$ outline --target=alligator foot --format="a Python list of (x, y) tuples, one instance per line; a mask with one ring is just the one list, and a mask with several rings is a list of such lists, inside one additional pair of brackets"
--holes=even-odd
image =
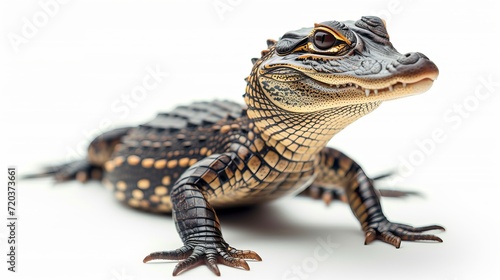
[(218, 276), (220, 276), (220, 272), (217, 264), (223, 264), (231, 267), (242, 268), (246, 270), (250, 269), (248, 264), (244, 259), (249, 259), (258, 261), (262, 260), (258, 254), (252, 251), (244, 250), (238, 250), (230, 247), (225, 243), (221, 243), (189, 245), (186, 245), (176, 250), (170, 251), (155, 252), (148, 255), (143, 261), (145, 263), (154, 260), (181, 260), (174, 269), (173, 276), (175, 276), (182, 272), (193, 268), (204, 263), (212, 272)]
[(370, 223), (364, 230), (365, 232), (365, 245), (370, 243), (376, 239), (378, 239), (384, 242), (399, 248), (402, 240), (407, 241), (413, 241), (428, 240), (440, 242), (443, 242), (442, 239), (434, 235), (428, 234), (423, 234), (423, 232), (431, 230), (445, 230), (442, 226), (436, 225), (421, 227), (414, 227), (403, 224), (393, 223), (384, 218), (382, 221)]

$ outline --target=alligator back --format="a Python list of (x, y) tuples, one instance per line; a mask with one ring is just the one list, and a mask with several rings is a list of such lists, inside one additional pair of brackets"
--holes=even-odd
[(220, 150), (224, 140), (221, 131), (225, 123), (244, 117), (244, 106), (228, 101), (213, 101), (211, 102), (199, 102), (184, 106), (180, 106), (169, 112), (159, 114), (152, 120), (129, 131), (115, 148), (111, 157), (104, 165), (104, 182), (106, 186), (114, 190), (115, 197), (131, 206), (154, 212), (170, 212), (171, 208), (169, 193), (172, 186), (182, 173), (190, 166), (200, 160)]

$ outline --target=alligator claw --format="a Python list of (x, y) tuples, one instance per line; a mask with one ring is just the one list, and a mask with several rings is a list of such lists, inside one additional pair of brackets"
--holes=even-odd
[(251, 269), (245, 259), (249, 259), (258, 261), (262, 260), (258, 254), (252, 251), (246, 250), (239, 250), (229, 247), (223, 243), (218, 244), (204, 244), (192, 246), (190, 245), (186, 245), (176, 250), (170, 251), (155, 252), (148, 255), (143, 261), (145, 263), (154, 260), (181, 260), (175, 267), (173, 273), (173, 277), (185, 271), (204, 263), (215, 275), (220, 276), (220, 271), (217, 264), (223, 264), (232, 267), (248, 270)]
[(428, 240), (432, 241), (443, 242), (443, 240), (437, 236), (429, 234), (423, 234), (423, 232), (431, 230), (445, 230), (442, 226), (436, 225), (421, 227), (414, 227), (403, 224), (393, 223), (387, 220), (383, 220), (383, 221), (370, 224), (365, 230), (365, 246), (377, 239), (392, 245), (397, 248), (400, 248), (401, 241), (413, 241)]

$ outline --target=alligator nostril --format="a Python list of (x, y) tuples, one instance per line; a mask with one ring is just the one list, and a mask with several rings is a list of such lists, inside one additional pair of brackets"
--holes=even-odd
[(407, 53), (398, 59), (397, 60), (399, 63), (407, 65), (409, 64), (413, 64), (417, 62), (420, 58), (421, 57), (419, 53), (414, 52), (412, 53)]

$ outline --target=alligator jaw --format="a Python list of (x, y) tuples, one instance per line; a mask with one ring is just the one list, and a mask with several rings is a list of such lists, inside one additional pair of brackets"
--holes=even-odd
[(338, 90), (340, 96), (345, 95), (350, 98), (361, 99), (367, 102), (380, 101), (388, 100), (420, 93), (427, 91), (433, 85), (433, 79), (427, 77), (414, 82), (401, 82), (397, 81), (385, 87), (379, 88), (365, 88), (355, 83), (337, 84), (328, 84), (328, 86)]

